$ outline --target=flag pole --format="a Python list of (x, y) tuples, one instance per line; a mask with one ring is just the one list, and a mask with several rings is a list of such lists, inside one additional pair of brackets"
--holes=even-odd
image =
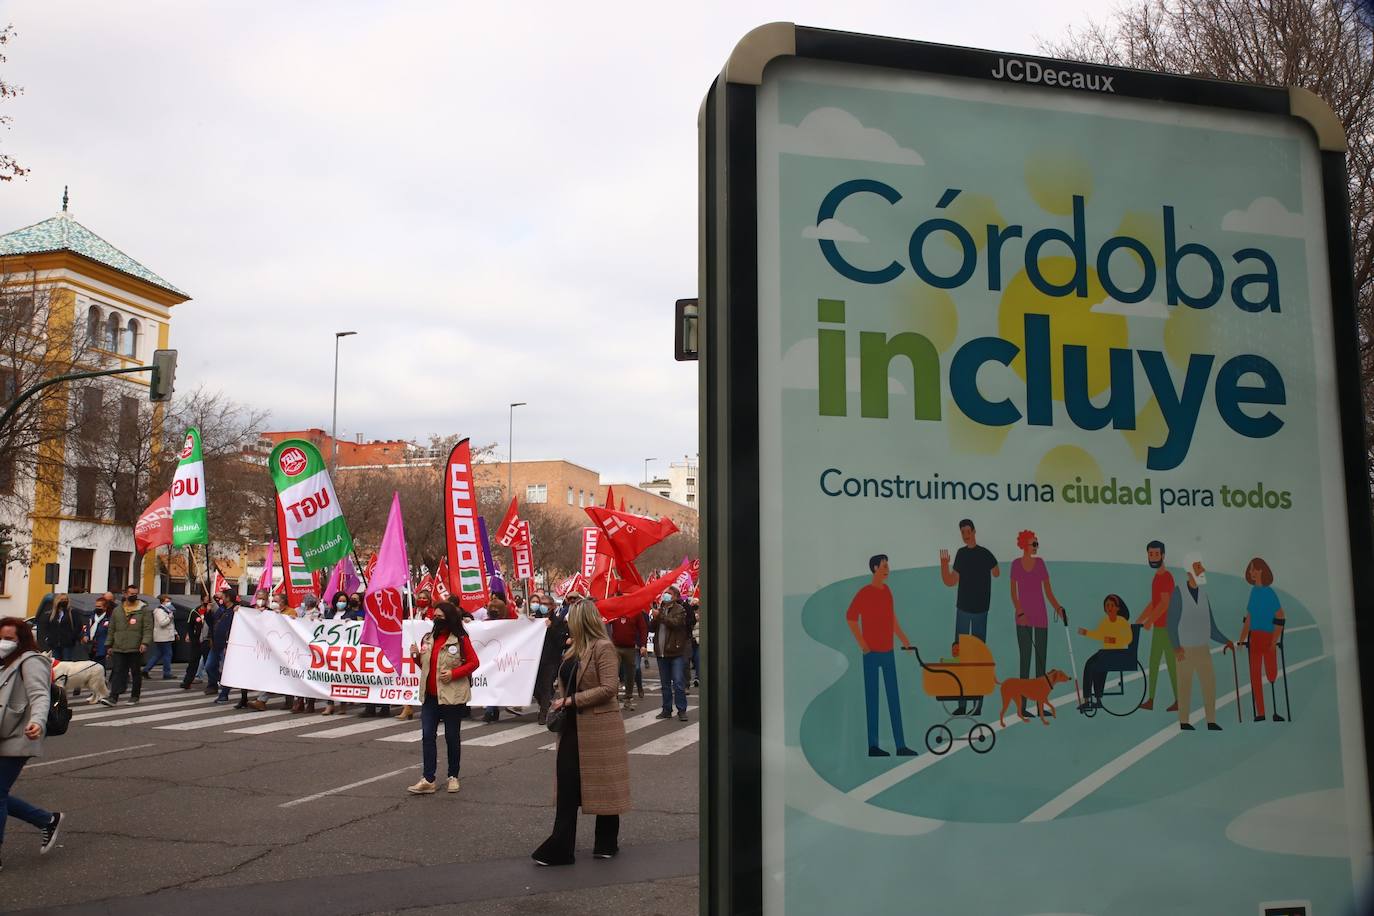
[(365, 566), (361, 562), (357, 552), (356, 543), (351, 552), (353, 560), (355, 564), (357, 574), (359, 579), (362, 583), (364, 595), (367, 592), (368, 584)]

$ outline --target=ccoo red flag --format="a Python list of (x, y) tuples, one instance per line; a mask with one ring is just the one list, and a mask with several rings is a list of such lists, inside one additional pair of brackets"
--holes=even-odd
[(521, 521), (518, 512), (518, 500), (514, 496), (503, 519), (497, 529), (498, 533), (497, 542), (500, 546), (511, 547), (519, 541)]
[(628, 614), (648, 610), (657, 598), (685, 572), (691, 567), (685, 560), (679, 567), (663, 575), (644, 584), (632, 592), (622, 596), (596, 600), (598, 610), (603, 618), (608, 621)]
[(146, 508), (137, 521), (134, 528), (136, 551), (141, 554), (159, 547), (173, 544), (173, 526), (170, 490), (165, 492)]
[(584, 510), (602, 532), (598, 549), (610, 555), (620, 565), (631, 562), (648, 548), (660, 542), (678, 531), (677, 526), (668, 518), (656, 520), (623, 512), (596, 507), (588, 507)]

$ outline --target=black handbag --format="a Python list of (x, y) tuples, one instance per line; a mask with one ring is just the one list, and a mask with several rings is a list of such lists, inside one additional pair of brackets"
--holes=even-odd
[[(570, 711), (576, 708), (565, 705), (551, 712), (546, 719), (546, 726), (549, 731), (556, 734), (560, 734), (564, 726), (566, 715)], [(578, 677), (578, 670), (580, 661), (574, 663), (569, 684), (575, 687)], [(572, 693), (570, 688), (565, 688), (565, 692)]]

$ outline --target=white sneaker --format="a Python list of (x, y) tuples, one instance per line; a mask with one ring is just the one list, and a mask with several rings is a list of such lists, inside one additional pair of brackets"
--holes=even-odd
[(454, 795), (460, 791), (460, 783), (458, 777), (449, 777), (447, 781), (447, 792)]
[(435, 783), (422, 778), (414, 785), (407, 787), (407, 792), (414, 795), (434, 794), (436, 790)]

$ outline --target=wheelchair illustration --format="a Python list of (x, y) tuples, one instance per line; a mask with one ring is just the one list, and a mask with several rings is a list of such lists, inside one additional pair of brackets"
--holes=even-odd
[(1142, 625), (1131, 623), (1132, 641), (1129, 648), (1107, 652), (1106, 681), (1100, 700), (1085, 701), (1079, 711), (1091, 719), (1099, 709), (1113, 716), (1124, 717), (1134, 713), (1144, 702), (1147, 684), (1146, 672), (1139, 659)]

